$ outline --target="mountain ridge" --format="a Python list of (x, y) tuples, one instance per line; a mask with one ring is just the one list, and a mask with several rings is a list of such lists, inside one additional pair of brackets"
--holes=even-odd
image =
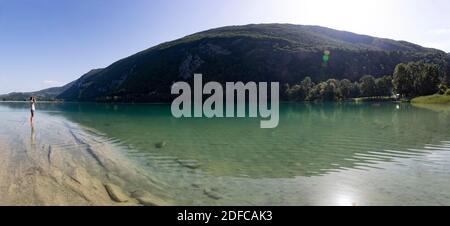
[[(378, 77), (391, 74), (398, 63), (405, 63), (413, 61), (421, 61), (438, 64), (443, 68), (448, 68), (449, 56), (443, 51), (425, 47), (409, 42), (369, 36), (312, 25), (276, 24), (250, 24), (241, 26), (230, 26), (210, 29), (157, 45), (122, 59), (105, 68), (89, 72), (73, 83), (70, 87), (59, 94), (55, 98), (72, 101), (106, 101), (129, 102), (166, 102), (171, 100), (170, 87), (175, 81), (184, 81), (191, 82), (193, 73), (203, 73), (205, 80), (222, 82), (231, 81), (276, 81), (284, 83), (297, 83), (307, 76), (312, 77), (314, 81), (321, 81), (331, 78), (356, 80), (368, 74)], [(324, 51), (330, 52), (329, 61), (324, 62)]]
[(56, 97), (69, 88), (75, 83), (71, 82), (61, 87), (53, 87), (37, 91), (27, 92), (13, 92), (6, 94), (0, 95), (0, 100), (7, 101), (24, 101), (28, 100), (32, 96), (36, 96), (39, 100), (44, 101), (52, 101), (57, 100)]
[(92, 69), (87, 73), (83, 75), (78, 79), (67, 84), (63, 86), (57, 87), (52, 87), (37, 91), (27, 92), (13, 92), (6, 94), (4, 94), (0, 95), (0, 100), (17, 101), (22, 101), (27, 100), (32, 96), (36, 96), (39, 100), (44, 101), (51, 101), (58, 100), (56, 97), (65, 91), (76, 86), (82, 79), (87, 77), (94, 73), (99, 71), (103, 69)]

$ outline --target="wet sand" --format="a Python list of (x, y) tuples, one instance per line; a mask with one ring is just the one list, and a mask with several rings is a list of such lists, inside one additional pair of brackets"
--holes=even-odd
[(61, 118), (45, 117), (37, 119), (32, 127), (25, 116), (18, 115), (8, 121), (0, 123), (1, 128), (0, 133), (0, 205), (138, 205), (172, 205), (163, 194), (164, 185), (157, 182), (147, 172), (143, 172), (139, 167), (119, 154), (113, 151), (114, 147), (85, 129), (69, 123)]

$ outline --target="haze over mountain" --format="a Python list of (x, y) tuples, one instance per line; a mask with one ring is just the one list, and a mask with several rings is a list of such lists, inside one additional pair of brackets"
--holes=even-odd
[[(170, 88), (173, 83), (179, 81), (191, 81), (194, 73), (202, 73), (205, 81), (216, 81), (224, 83), (230, 81), (273, 81), (294, 84), (309, 76), (315, 81), (321, 81), (331, 78), (357, 80), (364, 75), (372, 75), (376, 77), (392, 74), (396, 65), (403, 62), (420, 61), (437, 64), (446, 71), (450, 71), (448, 67), (449, 55), (442, 51), (423, 47), (409, 42), (378, 38), (325, 28), (326, 27), (283, 24), (260, 24), (254, 25), (224, 27), (201, 32), (170, 42), (164, 43), (143, 51), (114, 63), (107, 68), (94, 70), (60, 89), (55, 89), (62, 92), (52, 97), (69, 101), (107, 101), (130, 102), (166, 102), (174, 98), (170, 93)], [(329, 56), (324, 57), (324, 52), (330, 52)]]

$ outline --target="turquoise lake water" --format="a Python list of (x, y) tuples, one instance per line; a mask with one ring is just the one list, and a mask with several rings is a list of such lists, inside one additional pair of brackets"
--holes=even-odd
[[(29, 129), (22, 129), (28, 126), (29, 103), (0, 103), (0, 138), (9, 138), (16, 133), (16, 139), (35, 139), (39, 142), (54, 146), (54, 138), (63, 136), (52, 125), (68, 123), (109, 145), (162, 183), (168, 196), (178, 205), (450, 205), (450, 109), (437, 106), (417, 107), (409, 104), (391, 103), (370, 104), (336, 103), (310, 104), (281, 104), (279, 126), (275, 129), (259, 129), (260, 119), (176, 119), (172, 117), (169, 105), (131, 105), (57, 103), (38, 103), (34, 130), (29, 134), (18, 134)], [(26, 145), (17, 149), (27, 149)]]

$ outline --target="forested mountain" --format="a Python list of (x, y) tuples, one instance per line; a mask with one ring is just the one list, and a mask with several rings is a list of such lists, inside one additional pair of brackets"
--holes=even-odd
[(357, 81), (365, 75), (371, 75), (376, 78), (393, 74), (395, 67), (400, 63), (419, 61), (438, 64), (444, 74), (448, 67), (448, 54), (439, 50), (422, 47), (412, 43), (368, 36), (316, 26), (311, 26), (284, 24), (259, 24), (257, 25), (233, 26), (214, 29), (197, 33), (177, 40), (161, 44), (116, 62), (106, 68), (89, 72), (63, 91), (57, 98), (72, 101), (107, 101), (130, 102), (166, 102), (171, 100), (170, 88), (173, 83), (179, 81), (191, 81), (194, 73), (202, 73), (205, 81), (217, 81), (221, 82), (234, 81), (274, 81), (291, 84), (298, 84), (306, 77), (311, 77), (313, 82), (325, 81), (331, 78)]

